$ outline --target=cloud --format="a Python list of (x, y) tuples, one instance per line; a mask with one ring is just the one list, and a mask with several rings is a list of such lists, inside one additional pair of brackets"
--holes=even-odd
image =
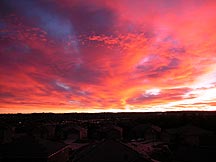
[(56, 84), (58, 86), (61, 88), (63, 88), (65, 90), (70, 90), (71, 89), (70, 86), (67, 85), (63, 83), (57, 81)]
[(158, 89), (148, 89), (150, 90), (146, 90), (146, 94), (149, 95), (156, 95), (160, 94), (160, 91), (162, 90)]
[(164, 0), (140, 1), (122, 0), (116, 1), (106, 0), (102, 1), (94, 0), (90, 1), (84, 0), (41, 1), (25, 0), (2, 0), (0, 4), (0, 93), (2, 97), (0, 101), (0, 112), (37, 112), (50, 111), (55, 112), (86, 111), (90, 112), (109, 111), (153, 111), (188, 110), (215, 110), (215, 71), (215, 49), (216, 6), (214, 1), (176, 1)]

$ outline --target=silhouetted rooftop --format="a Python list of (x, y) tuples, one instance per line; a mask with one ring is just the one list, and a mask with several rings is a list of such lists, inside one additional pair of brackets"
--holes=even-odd
[(86, 147), (81, 149), (79, 152), (75, 154), (74, 162), (149, 162), (150, 160), (142, 158), (140, 154), (133, 150), (123, 144), (113, 140), (107, 140), (100, 143), (94, 145), (90, 145)]
[(4, 158), (9, 158), (13, 159), (20, 158), (46, 158), (56, 152), (65, 147), (66, 147), (66, 145), (62, 143), (58, 142), (48, 141), (49, 140), (36, 139), (30, 136), (26, 136), (16, 140), (11, 143), (1, 145), (0, 149), (1, 155)]

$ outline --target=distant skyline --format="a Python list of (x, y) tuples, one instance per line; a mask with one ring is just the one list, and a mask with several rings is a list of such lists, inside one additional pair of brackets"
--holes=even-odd
[(216, 110), (216, 1), (209, 0), (93, 0), (0, 0), (0, 113), (58, 112), (62, 113), (71, 112), (150, 112), (199, 110), (204, 111)]

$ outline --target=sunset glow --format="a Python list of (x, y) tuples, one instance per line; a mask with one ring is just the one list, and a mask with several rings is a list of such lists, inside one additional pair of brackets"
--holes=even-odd
[(140, 112), (171, 111), (185, 111), (189, 110), (212, 111), (216, 109), (216, 1), (208, 0), (105, 0), (1, 0), (0, 5), (0, 113), (58, 112), (115, 112), (136, 111)]

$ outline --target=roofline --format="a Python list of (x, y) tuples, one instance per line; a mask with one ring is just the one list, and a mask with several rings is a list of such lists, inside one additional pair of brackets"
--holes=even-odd
[[(110, 141), (114, 141), (122, 145), (128, 150), (132, 151), (133, 153), (137, 154), (138, 158), (137, 156), (137, 159), (140, 158), (144, 159), (150, 162), (152, 162), (151, 159), (149, 159), (141, 155), (140, 153), (126, 145), (120, 141), (118, 140), (112, 140), (114, 139), (110, 140)], [(104, 141), (100, 141), (99, 143), (96, 143), (94, 147), (83, 156), (79, 157), (80, 158), (75, 158), (74, 161), (75, 162), (81, 159), (85, 156), (90, 152), (91, 152), (95, 149), (97, 148), (95, 147), (100, 147), (98, 145), (106, 142), (107, 141), (109, 140), (102, 140)], [(88, 145), (86, 146), (88, 146), (92, 145), (90, 144)], [(80, 149), (82, 149), (81, 147)], [(132, 162), (131, 160), (130, 162)]]
[(64, 147), (59, 150), (48, 156), (48, 158), (50, 158), (55, 155), (64, 150), (67, 148), (69, 148), (69, 145), (68, 145)]

